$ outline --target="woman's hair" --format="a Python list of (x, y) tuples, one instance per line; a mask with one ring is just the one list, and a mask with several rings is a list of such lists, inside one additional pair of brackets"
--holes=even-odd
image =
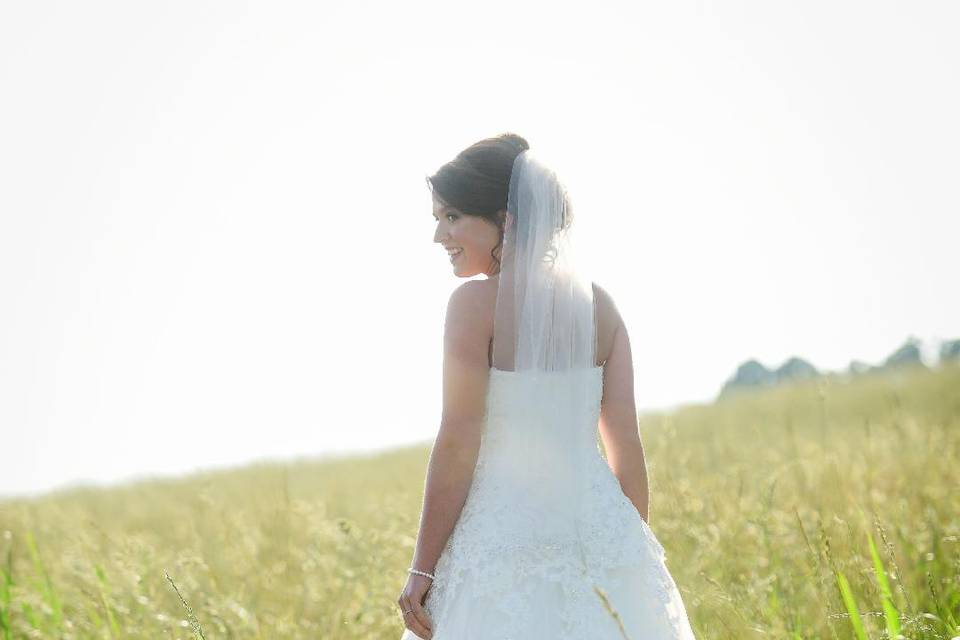
[(434, 174), (426, 178), (430, 191), (441, 201), (465, 214), (485, 218), (500, 228), (500, 239), (490, 255), (499, 264), (494, 252), (501, 246), (503, 235), (503, 221), (496, 215), (499, 210), (506, 210), (513, 164), (517, 156), (523, 151), (529, 149), (529, 145), (523, 137), (513, 133), (505, 133), (476, 142), (460, 152), (454, 159), (440, 167)]

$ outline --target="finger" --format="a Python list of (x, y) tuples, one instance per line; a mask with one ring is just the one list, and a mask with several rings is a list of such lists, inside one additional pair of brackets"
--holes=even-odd
[(412, 621), (407, 625), (407, 629), (413, 632), (416, 636), (422, 640), (431, 640), (433, 636), (429, 629), (425, 629), (417, 622), (412, 613), (408, 613), (407, 618)]
[(432, 633), (429, 629), (425, 628), (413, 614), (413, 611), (405, 615), (405, 621), (407, 628), (416, 634), (419, 639), (426, 640), (430, 640), (432, 637)]
[(430, 640), (432, 633), (430, 626), (424, 624), (422, 617), (417, 615), (417, 610), (420, 606), (419, 603), (414, 603), (410, 598), (405, 597), (401, 605), (404, 613), (404, 621), (408, 628), (424, 640)]
[(412, 603), (413, 609), (412, 616), (415, 616), (417, 621), (427, 630), (428, 630), (432, 633), (432, 622), (428, 614), (419, 601), (415, 601)]

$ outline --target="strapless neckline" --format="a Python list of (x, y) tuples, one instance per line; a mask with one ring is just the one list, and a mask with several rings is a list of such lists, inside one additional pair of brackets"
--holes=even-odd
[(491, 373), (511, 375), (521, 374), (534, 372), (537, 373), (549, 374), (554, 373), (563, 373), (575, 371), (603, 371), (605, 365), (598, 366), (581, 368), (575, 368), (556, 371), (536, 370), (517, 371), (511, 370), (502, 370), (495, 367), (490, 367), (490, 371)]

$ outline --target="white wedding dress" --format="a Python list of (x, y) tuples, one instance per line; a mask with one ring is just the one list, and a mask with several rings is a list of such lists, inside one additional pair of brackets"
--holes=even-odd
[[(433, 640), (650, 640), (694, 638), (678, 588), (665, 565), (664, 548), (628, 498), (600, 452), (597, 435), (603, 380), (603, 367), (549, 371), (508, 371), (491, 368), (486, 407), (487, 412), (475, 473), (462, 513), (434, 569), (435, 578), (423, 604), (433, 623)], [(418, 640), (418, 636), (407, 628), (400, 640)], [(601, 590), (616, 617), (608, 611), (595, 587)]]

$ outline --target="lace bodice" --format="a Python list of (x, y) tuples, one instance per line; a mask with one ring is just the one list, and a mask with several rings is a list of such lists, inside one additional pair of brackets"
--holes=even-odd
[[(667, 604), (673, 586), (664, 566), (665, 550), (622, 490), (600, 451), (597, 434), (603, 386), (603, 366), (554, 372), (516, 372), (491, 369), (482, 439), (472, 484), (459, 519), (435, 568), (435, 578), (425, 604), (433, 616), (442, 616), (447, 595), (469, 580), (473, 594), (496, 594), (505, 619), (518, 619), (530, 602), (523, 585), (543, 582), (522, 578), (534, 576), (552, 581), (574, 602), (597, 601), (594, 585), (600, 586), (609, 570), (634, 568), (650, 581), (650, 591)], [(571, 613), (563, 622), (571, 637), (589, 637), (589, 621)], [(572, 605), (569, 612), (588, 610)]]

